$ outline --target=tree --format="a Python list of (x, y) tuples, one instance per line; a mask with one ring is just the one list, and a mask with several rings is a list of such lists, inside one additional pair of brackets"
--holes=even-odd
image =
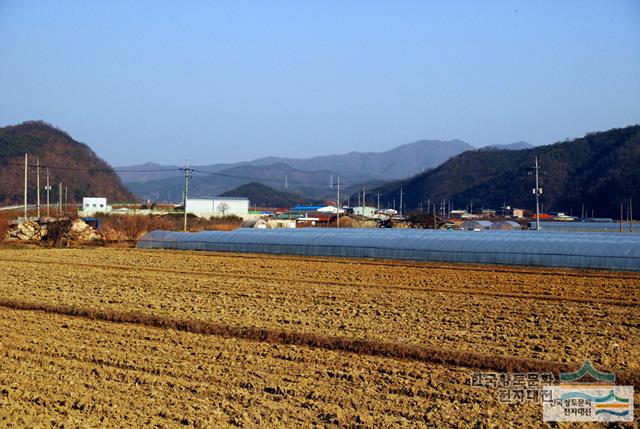
[(225, 203), (226, 202), (222, 202), (217, 205), (216, 209), (218, 212), (222, 212), (222, 216), (225, 217), (226, 217), (226, 213), (230, 208), (229, 204)]

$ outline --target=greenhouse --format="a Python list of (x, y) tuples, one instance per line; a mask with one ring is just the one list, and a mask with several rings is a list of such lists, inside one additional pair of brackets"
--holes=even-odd
[[(619, 232), (621, 228), (620, 222), (579, 222), (545, 221), (540, 223), (542, 230), (552, 232)], [(632, 232), (636, 234), (640, 233), (640, 224), (634, 223), (630, 226), (628, 222), (623, 222), (622, 227), (622, 231), (626, 233)], [(528, 225), (529, 229), (536, 229), (536, 223), (531, 221)]]
[(195, 233), (156, 231), (146, 234), (138, 243), (137, 247), (145, 249), (170, 249), (324, 256), (473, 263), (625, 270), (640, 271), (640, 239), (634, 234), (592, 233), (562, 233), (523, 231), (442, 231), (407, 229), (328, 229), (324, 228), (288, 229), (252, 229), (248, 228), (231, 231), (206, 231)]

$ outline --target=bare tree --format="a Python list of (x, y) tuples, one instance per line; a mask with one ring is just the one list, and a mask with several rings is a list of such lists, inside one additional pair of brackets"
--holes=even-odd
[(226, 213), (230, 208), (229, 204), (225, 203), (226, 202), (222, 202), (217, 205), (217, 211), (222, 212), (222, 216), (225, 217), (226, 217)]

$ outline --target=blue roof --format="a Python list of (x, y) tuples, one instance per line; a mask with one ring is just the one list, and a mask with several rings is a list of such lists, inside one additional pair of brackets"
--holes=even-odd
[(326, 206), (319, 205), (317, 206), (296, 206), (290, 209), (290, 210), (297, 211), (315, 211), (321, 208), (325, 207)]

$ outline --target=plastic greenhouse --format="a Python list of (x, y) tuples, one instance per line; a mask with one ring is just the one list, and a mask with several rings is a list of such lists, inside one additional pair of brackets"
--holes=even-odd
[(303, 255), (430, 261), (541, 266), (640, 271), (640, 238), (637, 234), (595, 233), (564, 233), (521, 231), (486, 231), (482, 232), (386, 229), (336, 229), (312, 228), (291, 230), (273, 229), (248, 229), (230, 231), (206, 231), (195, 233), (156, 231), (146, 234), (138, 243), (137, 247), (145, 249), (171, 249)]

